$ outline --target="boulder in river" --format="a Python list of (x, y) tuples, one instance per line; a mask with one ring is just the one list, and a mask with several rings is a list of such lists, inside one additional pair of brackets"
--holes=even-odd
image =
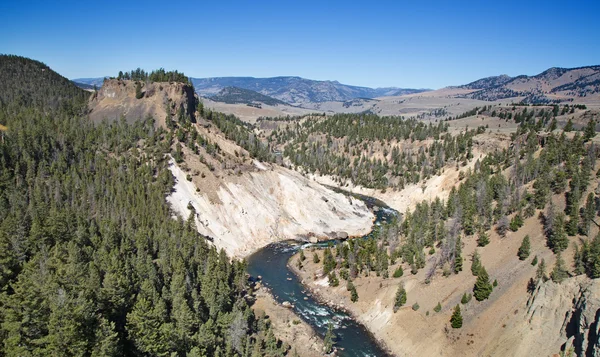
[(337, 238), (343, 240), (344, 240), (348, 239), (348, 235), (349, 236), (347, 232), (343, 231), (339, 231), (338, 233), (337, 231)]

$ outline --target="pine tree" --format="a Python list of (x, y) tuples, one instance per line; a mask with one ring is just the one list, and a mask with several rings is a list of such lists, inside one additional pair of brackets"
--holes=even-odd
[(518, 250), (518, 256), (520, 260), (524, 260), (528, 258), (530, 254), (530, 240), (529, 235), (526, 235), (523, 239), (522, 243)]
[(433, 310), (437, 313), (439, 313), (441, 311), (442, 307), (440, 302), (437, 302), (439, 303), (435, 306)]
[(403, 270), (401, 265), (394, 271), (393, 276), (394, 278), (398, 278), (403, 276)]
[(318, 264), (320, 261), (319, 255), (315, 252), (313, 256), (313, 262), (316, 264)]
[(511, 219), (509, 227), (511, 231), (516, 232), (524, 223), (522, 217), (520, 213), (518, 213)]
[(323, 264), (324, 273), (327, 274), (333, 270), (334, 270), (336, 266), (336, 262), (334, 257), (329, 247), (325, 248)]
[(544, 282), (548, 280), (548, 278), (546, 275), (546, 266), (545, 261), (543, 258), (540, 262), (536, 271), (536, 281), (542, 281)]
[(333, 347), (335, 343), (335, 336), (333, 332), (333, 327), (332, 322), (328, 323), (327, 331), (324, 338), (324, 352), (327, 353), (331, 353), (333, 349)]
[(584, 235), (589, 235), (590, 231), (590, 226), (596, 214), (596, 208), (594, 194), (590, 192), (587, 197), (585, 206), (584, 207), (583, 219), (581, 223), (581, 230)]
[(590, 119), (584, 130), (584, 141), (588, 141), (592, 139), (592, 138), (596, 136), (596, 131), (595, 129), (596, 125), (596, 121), (594, 119)]
[(463, 321), (461, 310), (459, 305), (456, 305), (450, 320), (451, 326), (452, 328), (457, 329), (462, 327)]
[(573, 265), (574, 267), (574, 271), (575, 275), (580, 275), (585, 273), (586, 272), (585, 267), (585, 253), (588, 248), (587, 249), (587, 244), (583, 243), (585, 244), (581, 250), (578, 245), (575, 243), (573, 243), (574, 259)]
[(484, 230), (480, 230), (478, 235), (477, 244), (480, 247), (484, 247), (489, 244), (490, 241), (489, 236)]
[(393, 311), (396, 312), (402, 306), (406, 303), (407, 299), (407, 293), (403, 285), (401, 285), (400, 287), (399, 285), (397, 292), (395, 296), (394, 306)]
[(459, 236), (456, 240), (456, 244), (454, 260), (454, 274), (457, 274), (462, 271), (462, 265), (463, 261), (462, 256), (462, 244)]
[(531, 264), (532, 266), (536, 266), (538, 263), (538, 259), (537, 254), (532, 261)]
[(359, 298), (355, 287), (353, 283), (349, 280), (347, 284), (347, 289), (350, 293), (351, 295), (351, 300), (352, 302), (356, 302), (358, 299)]
[(475, 250), (472, 256), (472, 258), (471, 271), (474, 276), (478, 276), (480, 271), (482, 267), (480, 259), (480, 256), (477, 250)]
[(565, 279), (568, 277), (568, 273), (566, 270), (564, 260), (563, 261), (560, 251), (556, 256), (556, 260), (555, 265), (552, 271), (550, 276), (553, 281), (557, 283), (561, 283)]
[(485, 267), (481, 266), (481, 268), (479, 271), (476, 282), (473, 289), (473, 294), (477, 301), (482, 301), (488, 298), (492, 291), (493, 287), (489, 280), (489, 277)]
[(332, 287), (336, 287), (339, 286), (339, 280), (334, 270), (328, 276), (329, 285)]
[(471, 300), (472, 296), (471, 294), (464, 293), (461, 299), (461, 303), (464, 304), (466, 304)]
[(560, 212), (555, 218), (552, 227), (551, 231), (548, 237), (548, 245), (552, 250), (555, 254), (561, 251), (563, 251), (568, 247), (569, 241), (567, 235), (565, 231), (564, 222), (564, 213)]
[(563, 132), (571, 132), (574, 128), (574, 127), (573, 123), (571, 119), (569, 119), (563, 130), (565, 131)]

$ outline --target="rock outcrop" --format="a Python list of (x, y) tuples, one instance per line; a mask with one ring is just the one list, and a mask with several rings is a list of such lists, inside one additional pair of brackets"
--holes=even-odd
[(150, 116), (154, 117), (158, 126), (165, 126), (167, 118), (179, 120), (178, 116), (184, 116), (195, 122), (198, 99), (192, 86), (184, 83), (172, 82), (140, 82), (142, 95), (139, 99), (136, 93), (137, 82), (129, 80), (107, 79), (101, 88), (91, 96), (89, 103), (91, 121), (117, 120), (124, 116), (129, 123)]
[(539, 285), (534, 291), (529, 300), (521, 323), (517, 322), (514, 326), (507, 326), (506, 332), (499, 338), (500, 342), (485, 355), (494, 355), (508, 353), (515, 356), (548, 356), (557, 355), (561, 351), (568, 351), (578, 356), (600, 356), (599, 326), (600, 318), (600, 280), (593, 280), (583, 276), (579, 276), (567, 279), (560, 284), (549, 281)]
[(557, 339), (565, 341), (560, 345), (563, 350), (572, 348), (578, 356), (600, 356), (599, 326), (600, 310), (600, 281), (588, 279), (584, 277), (575, 277), (567, 280), (561, 284), (556, 284), (550, 281), (543, 284), (535, 291), (529, 302), (528, 316), (530, 325), (546, 329), (551, 326), (559, 329)]

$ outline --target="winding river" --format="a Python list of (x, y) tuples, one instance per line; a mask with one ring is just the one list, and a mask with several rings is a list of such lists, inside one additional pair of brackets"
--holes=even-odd
[[(270, 289), (276, 300), (280, 303), (287, 301), (291, 303), (296, 314), (310, 325), (322, 338), (325, 334), (329, 323), (333, 324), (335, 337), (335, 346), (338, 350), (337, 356), (389, 356), (376, 341), (368, 330), (344, 312), (332, 308), (316, 300), (287, 266), (288, 260), (303, 246), (297, 242), (277, 242), (269, 245), (248, 257), (248, 271), (252, 277), (262, 276), (262, 283)], [(377, 207), (374, 225), (389, 219), (397, 213), (390, 209), (382, 202), (368, 196), (358, 196), (371, 208)], [(318, 246), (325, 246), (330, 242), (319, 242)], [(370, 233), (363, 238), (369, 238)]]

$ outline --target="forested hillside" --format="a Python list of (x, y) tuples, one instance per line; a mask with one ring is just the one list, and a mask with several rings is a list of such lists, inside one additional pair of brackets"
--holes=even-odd
[(400, 117), (382, 117), (372, 114), (338, 114), (331, 117), (312, 116), (282, 120), (267, 118), (259, 119), (258, 123), (264, 128), (274, 128), (265, 131), (270, 145), (283, 149), (283, 154), (294, 166), (312, 173), (323, 175), (331, 175), (341, 182), (347, 181), (364, 187), (382, 189), (392, 188), (401, 189), (410, 184), (415, 184), (440, 173), (443, 167), (449, 162), (462, 162), (473, 157), (471, 137), (485, 131), (485, 128), (472, 129), (456, 135), (448, 134), (448, 125), (444, 122), (426, 124), (413, 118), (407, 119)]
[[(597, 145), (588, 142), (596, 133), (587, 130), (583, 136), (578, 134), (569, 140), (565, 135), (547, 137), (541, 143), (533, 126), (524, 125), (516, 138), (522, 145), (490, 155), (475, 165), (475, 170), (468, 172), (464, 181), (456, 189), (452, 189), (449, 198), (444, 202), (437, 198), (431, 202), (424, 201), (401, 219), (382, 226), (376, 233), (373, 240), (358, 240), (342, 247), (336, 255), (341, 258), (341, 267), (347, 268), (352, 278), (363, 272), (375, 271), (379, 274), (388, 275), (388, 266), (395, 263), (399, 258), (410, 267), (413, 274), (426, 265), (427, 255), (433, 255), (435, 263), (429, 266), (428, 277), (433, 277), (439, 269), (445, 276), (463, 271), (464, 258), (461, 252), (461, 236), (477, 236), (479, 247), (485, 247), (489, 242), (488, 231), (493, 228), (502, 238), (510, 231), (517, 232), (523, 225), (524, 219), (538, 215), (544, 225), (547, 238), (547, 246), (557, 255), (572, 244), (567, 236), (590, 235), (592, 223), (599, 212), (596, 195), (588, 190), (590, 185), (596, 182), (596, 161), (600, 155)], [(576, 250), (574, 274), (586, 273), (592, 278), (600, 277), (600, 235), (594, 239), (580, 239), (583, 245)], [(564, 210), (555, 207), (551, 199), (553, 194), (565, 196), (566, 205)], [(325, 260), (325, 273), (331, 271), (338, 265), (333, 263), (328, 267)], [(347, 272), (340, 275), (348, 277)]]
[[(153, 119), (128, 124), (123, 121), (93, 125), (83, 116), (85, 93), (46, 67), (42, 77), (38, 76), (39, 62), (15, 57), (2, 57), (2, 66), (12, 70), (0, 72), (2, 84), (12, 83), (1, 88), (0, 123), (9, 128), (0, 137), (0, 325), (0, 356), (55, 355), (67, 356), (148, 355), (231, 356), (285, 355), (287, 349), (274, 336), (268, 320), (254, 316), (247, 300), (248, 288), (244, 262), (230, 261), (223, 251), (219, 252), (197, 233), (191, 221), (174, 220), (165, 199), (174, 184), (165, 155), (171, 151), (172, 136), (154, 126)], [(13, 73), (20, 73), (18, 82), (12, 79)]]
[(17, 104), (23, 106), (34, 106), (44, 109), (55, 109), (62, 105), (67, 106), (79, 106), (87, 99), (89, 93), (78, 87), (74, 83), (51, 70), (48, 66), (41, 62), (18, 56), (10, 55), (0, 55), (0, 74), (2, 79), (0, 82), (0, 105)]

